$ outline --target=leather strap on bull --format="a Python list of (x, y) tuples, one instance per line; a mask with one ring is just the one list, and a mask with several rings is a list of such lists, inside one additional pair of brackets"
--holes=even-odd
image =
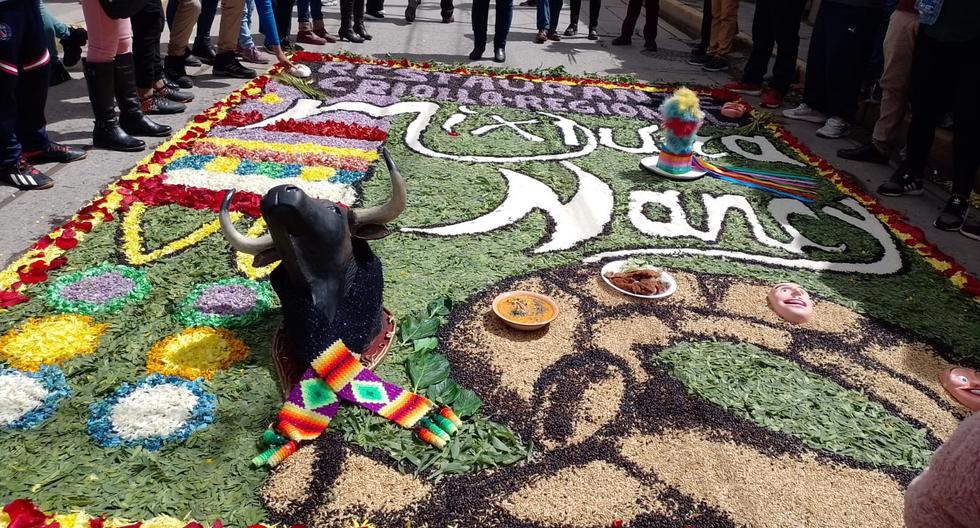
[(415, 428), (420, 439), (441, 449), (462, 424), (451, 408), (442, 407), (437, 414), (432, 412), (436, 404), (424, 397), (383, 380), (361, 364), (359, 360), (339, 339), (315, 359), (291, 390), (278, 415), (277, 431), (269, 430), (263, 436), (264, 442), (269, 448), (251, 461), (257, 466), (268, 465), (272, 468), (297, 450), (299, 443), (314, 440), (326, 429), (338, 410), (341, 400), (355, 403), (407, 429)]

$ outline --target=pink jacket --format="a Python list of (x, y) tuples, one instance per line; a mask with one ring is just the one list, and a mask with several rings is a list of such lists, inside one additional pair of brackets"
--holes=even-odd
[(980, 528), (980, 412), (963, 421), (948, 441), (934, 455), (929, 467), (913, 481), (906, 492), (904, 517), (907, 528)]

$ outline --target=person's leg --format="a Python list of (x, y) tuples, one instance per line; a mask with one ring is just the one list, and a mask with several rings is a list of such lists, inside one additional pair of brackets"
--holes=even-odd
[(770, 23), (777, 46), (776, 58), (773, 68), (773, 80), (769, 86), (782, 95), (786, 94), (796, 75), (796, 69), (799, 51), (799, 31), (806, 0), (781, 0), (774, 3)]
[(236, 48), (241, 26), (242, 15), (244, 10), (245, 0), (221, 0), (221, 16), (219, 28), (219, 32), (218, 47), (219, 53), (229, 53), (234, 54)]
[(649, 50), (657, 50), (656, 41), (658, 33), (659, 14), (660, 6), (660, 0), (645, 0), (646, 21), (644, 28), (644, 33), (645, 47)]
[(872, 138), (875, 147), (882, 153), (886, 153), (890, 150), (896, 131), (905, 117), (908, 103), (908, 93), (918, 27), (919, 23), (918, 16), (914, 13), (896, 10), (893, 14), (884, 41), (884, 69), (880, 81), (882, 92), (879, 118), (875, 125)]
[(167, 53), (168, 57), (183, 57), (190, 43), (190, 39), (198, 19), (202, 12), (202, 5), (201, 0), (168, 0), (167, 13), (170, 31)]
[(367, 0), (366, 5), (366, 12), (374, 14), (381, 14), (384, 9), (384, 0)]
[(440, 13), (443, 23), (447, 23), (454, 22), (454, 18), (453, 18), (455, 7), (453, 0), (440, 0)]
[(825, 114), (829, 111), (827, 97), (827, 84), (826, 77), (830, 68), (828, 61), (829, 34), (834, 27), (838, 26), (836, 4), (831, 2), (821, 2), (812, 32), (807, 59), (804, 84), (803, 103), (812, 109), (820, 113)]
[(737, 28), (738, 0), (713, 0), (712, 11), (711, 43), (708, 50), (708, 54), (721, 58), (726, 58), (731, 53)]
[[(579, 19), (580, 12), (581, 8), (581, 4), (582, 0), (569, 0), (569, 22), (570, 26), (577, 26)], [(568, 36), (572, 36), (570, 34), (566, 33)]]
[[(630, 0), (627, 7), (627, 11), (625, 15), (621, 29), (620, 39), (622, 39), (624, 44), (629, 44), (635, 29), (636, 24), (643, 6), (643, 0)], [(615, 45), (616, 41), (613, 42)]]
[(274, 0), (273, 4), (277, 30), (280, 40), (288, 40), (291, 33), (291, 25), (292, 13), (294, 4), (294, 0)]
[(486, 44), (488, 27), (489, 7), (490, 0), (474, 0), (472, 6), (471, 21), (471, 25), (474, 37), (474, 56), (477, 56), (485, 50)]
[[(213, 24), (217, 14), (219, 0), (200, 0), (200, 12), (197, 19), (196, 41), (209, 41)], [(225, 14), (223, 8), (221, 13)]]
[[(323, 0), (309, 0), (311, 16), (312, 21), (323, 21), (324, 17), (322, 10), (323, 6)], [(381, 6), (381, 10), (383, 10), (383, 0), (382, 1)]]
[(768, 64), (776, 41), (776, 26), (786, 21), (779, 21), (777, 17), (778, 4), (789, 0), (757, 0), (752, 23), (752, 48), (742, 76), (741, 83), (760, 86), (768, 69)]
[(826, 79), (828, 86), (828, 114), (842, 119), (848, 122), (852, 120), (857, 107), (858, 94), (872, 46), (872, 42), (880, 13), (878, 9), (841, 5), (843, 24), (839, 25), (836, 32), (831, 35), (829, 54), (829, 66)]
[(591, 29), (596, 29), (598, 26), (599, 16), (601, 8), (602, 2), (601, 0), (589, 0), (589, 20), (588, 27)]
[(506, 45), (507, 40), (512, 21), (513, 13), (513, 0), (495, 0), (495, 26), (494, 45), (496, 49), (504, 49)]
[(706, 53), (710, 45), (712, 20), (712, 8), (713, 0), (704, 0), (703, 5), (700, 36), (700, 43), (696, 46), (695, 51), (699, 51), (703, 54)]
[[(955, 127), (953, 134), (953, 181), (952, 192), (965, 197), (969, 196), (976, 182), (976, 177), (980, 164), (980, 158), (976, 154), (976, 150), (980, 144), (980, 129), (974, 125), (980, 121), (980, 103), (977, 99), (977, 87), (980, 82), (980, 71), (974, 66), (947, 72), (947, 77), (955, 90), (953, 112)], [(969, 64), (980, 56), (980, 38), (971, 42), (957, 43), (944, 59), (949, 66)]]
[(951, 74), (955, 77), (955, 71), (947, 72), (940, 71), (937, 67), (942, 60), (942, 44), (920, 33), (917, 39), (911, 74), (911, 87), (910, 94), (912, 109), (912, 119), (908, 130), (906, 168), (915, 178), (921, 178), (934, 138), (935, 129), (945, 110), (946, 102), (937, 88), (945, 77)]
[(297, 0), (296, 4), (297, 14), (297, 20), (301, 28), (305, 27), (305, 25), (311, 23), (311, 17), (310, 0)]
[(42, 2), (40, 6), (42, 17), (44, 32), (46, 36), (46, 46), (52, 59), (59, 57), (55, 40), (56, 37), (54, 25), (55, 21), (54, 17), (50, 15)]
[[(239, 50), (249, 50), (256, 47), (252, 37), (251, 24), (251, 17), (254, 10), (254, 0), (246, 0), (243, 7), (242, 18), (238, 41), (238, 46)], [(300, 6), (303, 6), (303, 0), (300, 1)], [(309, 5), (307, 0), (306, 5)]]
[(53, 186), (53, 180), (32, 166), (30, 162), (68, 162), (85, 157), (85, 152), (49, 142), (46, 132), (44, 112), (49, 81), (50, 53), (47, 48), (40, 11), (37, 2), (9, 2), (5, 5), (0, 4), (0, 21), (4, 24), (5, 34), (0, 43), (0, 112), (0, 181), (26, 190), (43, 189)]
[[(21, 65), (27, 62), (27, 53), (23, 53), (21, 48), (27, 30), (26, 4), (18, 2), (0, 3), (0, 20), (5, 26), (5, 38), (0, 39), (0, 167), (5, 183), (21, 184), (17, 177), (10, 181), (8, 173), (14, 170), (21, 157), (22, 149), (18, 134), (18, 116), (26, 102), (18, 101), (20, 76), (19, 71)], [(45, 92), (47, 88), (47, 81), (45, 81)]]
[(132, 36), (132, 44), (136, 83), (138, 89), (144, 92), (152, 92), (152, 88), (156, 79), (154, 71), (155, 62), (158, 56), (160, 32), (157, 26), (159, 22), (157, 8), (162, 8), (159, 0), (149, 0), (143, 4), (142, 9), (130, 17)]
[(537, 29), (539, 32), (543, 31), (547, 31), (550, 25), (550, 0), (538, 0), (536, 7), (536, 15)]
[(549, 8), (549, 12), (548, 27), (549, 33), (556, 33), (559, 22), (561, 9), (563, 5), (563, 0), (548, 0)]

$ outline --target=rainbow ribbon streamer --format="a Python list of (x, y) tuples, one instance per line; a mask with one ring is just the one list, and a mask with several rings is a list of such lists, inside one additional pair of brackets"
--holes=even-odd
[(695, 156), (692, 160), (692, 165), (721, 180), (757, 189), (809, 203), (815, 201), (817, 184), (814, 178), (806, 176), (774, 171), (767, 171), (756, 169), (749, 169), (717, 165)]

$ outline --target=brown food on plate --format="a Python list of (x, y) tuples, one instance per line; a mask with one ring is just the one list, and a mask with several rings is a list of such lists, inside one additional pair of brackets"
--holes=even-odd
[(608, 272), (604, 275), (616, 287), (624, 291), (640, 295), (654, 295), (659, 294), (667, 289), (667, 285), (660, 280), (661, 275), (660, 271), (647, 269), (641, 269), (623, 273), (614, 273)]

